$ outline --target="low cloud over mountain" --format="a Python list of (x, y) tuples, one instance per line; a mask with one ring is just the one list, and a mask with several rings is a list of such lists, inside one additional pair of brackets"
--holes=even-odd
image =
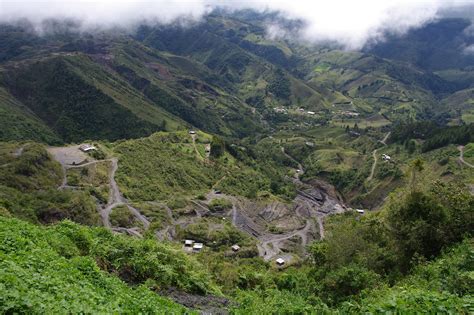
[[(28, 1), (0, 0), (0, 22), (9, 23), (24, 19), (31, 21), (38, 30), (44, 30), (41, 26), (46, 19), (72, 19), (88, 30), (96, 28), (124, 27), (128, 28), (144, 22), (151, 23), (170, 23), (179, 21), (197, 21), (205, 14), (217, 8), (224, 8), (232, 10), (247, 9), (279, 11), (283, 17), (299, 19), (304, 23), (304, 27), (298, 32), (298, 37), (311, 42), (326, 41), (335, 41), (350, 49), (358, 49), (364, 46), (367, 42), (381, 39), (387, 32), (401, 34), (412, 28), (420, 26), (438, 17), (443, 12), (459, 12), (459, 7), (468, 7), (471, 2), (458, 0), (446, 1), (439, 0), (431, 1), (412, 1), (408, 0), (382, 1), (367, 0), (353, 1), (336, 0), (328, 1), (304, 1), (300, 0), (286, 1), (228, 1), (202, 0), (187, 1), (171, 0), (143, 1), (121, 0), (117, 1), (109, 0), (76, 0), (72, 1), (60, 0)], [(285, 35), (284, 31), (273, 25), (268, 31), (271, 36)]]

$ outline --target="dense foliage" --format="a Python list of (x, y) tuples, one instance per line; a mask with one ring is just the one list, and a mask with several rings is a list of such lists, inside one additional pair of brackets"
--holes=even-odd
[(98, 225), (99, 219), (95, 204), (87, 192), (75, 191), (61, 191), (57, 190), (62, 178), (62, 171), (58, 163), (53, 161), (43, 146), (35, 143), (16, 144), (0, 143), (0, 206), (13, 215), (32, 222), (48, 223), (68, 218), (77, 222), (90, 225)]
[[(66, 221), (48, 228), (35, 226), (16, 219), (9, 219), (0, 216), (0, 313), (42, 313), (46, 312), (63, 313), (184, 313), (186, 309), (148, 290), (152, 287), (158, 288), (170, 285), (178, 286), (188, 290), (204, 290), (211, 289), (201, 273), (196, 269), (192, 269), (196, 264), (177, 251), (152, 241), (138, 242), (113, 235), (103, 229), (88, 229)], [(132, 281), (136, 286), (130, 287), (116, 276), (128, 281)], [(151, 282), (144, 283), (152, 273)], [(156, 274), (161, 274), (160, 278), (156, 278)]]

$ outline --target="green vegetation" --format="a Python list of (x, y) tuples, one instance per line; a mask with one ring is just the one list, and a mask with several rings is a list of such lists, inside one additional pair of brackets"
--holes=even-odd
[[(112, 148), (119, 156), (120, 167), (117, 173), (117, 180), (125, 196), (135, 201), (170, 200), (188, 198), (207, 192), (213, 187), (232, 195), (239, 195), (251, 198), (256, 198), (259, 192), (266, 191), (285, 198), (291, 194), (291, 184), (283, 180), (283, 173), (281, 169), (273, 169), (271, 164), (253, 157), (245, 150), (241, 150), (224, 144), (223, 140), (215, 137), (211, 143), (212, 160), (202, 160), (196, 153), (190, 136), (185, 132), (178, 132), (174, 133), (157, 133), (147, 138), (119, 142)], [(204, 133), (200, 133), (196, 142), (197, 150), (204, 149), (204, 145), (209, 142), (210, 137)], [(216, 147), (219, 147), (220, 152), (218, 157)], [(225, 152), (225, 148), (230, 148), (230, 153)]]
[[(0, 27), (0, 141), (0, 158), (0, 313), (155, 313), (176, 314), (193, 312), (164, 297), (168, 295), (191, 308), (200, 308), (195, 301), (209, 300), (202, 312), (243, 314), (450, 313), (468, 314), (473, 312), (473, 214), (474, 156), (472, 56), (460, 53), (470, 23), (456, 19), (432, 23), (399, 39), (394, 34), (366, 51), (343, 51), (322, 45), (314, 46), (291, 40), (269, 38), (267, 24), (275, 22), (290, 34), (297, 30), (298, 24), (273, 14), (247, 11), (211, 12), (201, 22), (186, 27), (159, 25), (138, 26), (135, 32), (54, 32), (40, 37), (23, 24)], [(44, 145), (77, 144), (92, 143), (100, 149), (87, 154), (98, 162), (65, 170), (50, 155)], [(99, 226), (99, 213), (110, 201), (111, 158), (118, 160), (115, 178), (124, 199), (109, 214), (113, 228), (138, 228), (142, 238), (115, 234)], [(348, 212), (323, 217), (324, 240), (318, 240), (321, 230), (292, 217), (292, 210), (302, 217), (340, 208), (323, 200), (325, 195), (344, 200)], [(258, 252), (278, 249), (273, 241), (258, 244), (259, 229), (266, 229), (260, 239), (277, 238), (281, 251), (269, 261), (264, 261)], [(307, 210), (300, 202), (306, 192), (325, 208)], [(185, 238), (205, 243), (201, 252), (181, 245)], [(134, 207), (151, 222), (146, 229), (129, 208)], [(46, 25), (59, 31), (64, 24), (56, 20)], [(282, 267), (273, 261), (279, 255), (287, 261)], [(465, 144), (463, 164), (458, 146)], [(441, 35), (427, 42), (431, 31)], [(364, 215), (349, 209), (364, 208)], [(426, 52), (419, 47), (438, 47)]]
[(58, 191), (57, 188), (60, 184), (62, 176), (62, 171), (58, 163), (52, 161), (48, 153), (42, 145), (31, 143), (18, 144), (14, 143), (0, 143), (0, 206), (13, 215), (32, 222), (50, 223), (68, 218), (77, 222), (89, 225), (96, 225), (99, 221), (95, 203), (87, 192), (73, 191)]
[(28, 111), (22, 104), (17, 101), (4, 89), (0, 87), (0, 124), (2, 127), (0, 130), (0, 141), (10, 141), (14, 140), (19, 141), (32, 141), (43, 142), (53, 144), (62, 142), (61, 140), (53, 131), (37, 118)]
[(136, 226), (140, 226), (140, 222), (139, 221), (135, 219), (135, 217), (128, 208), (127, 206), (123, 205), (122, 206), (118, 206), (113, 209), (110, 215), (110, 221), (113, 227), (119, 227), (130, 228)]
[(78, 141), (85, 139), (106, 139), (111, 140), (143, 136), (159, 130), (158, 126), (140, 120), (129, 110), (120, 106), (110, 97), (102, 93), (93, 86), (89, 85), (76, 75), (63, 60), (56, 58), (43, 63), (37, 63), (27, 68), (13, 73), (4, 80), (11, 93), (31, 109), (34, 113), (48, 124), (65, 142)]
[[(215, 292), (196, 262), (168, 246), (157, 244), (154, 240), (144, 241), (135, 240), (122, 236), (115, 236), (103, 229), (90, 229), (65, 221), (60, 224), (49, 227), (38, 227), (22, 221), (0, 217), (0, 257), (1, 299), (0, 308), (2, 312), (93, 312), (106, 313), (115, 312), (138, 313), (185, 313), (184, 308), (152, 292), (149, 288), (157, 290), (172, 286), (192, 292)], [(124, 282), (135, 283), (134, 287), (129, 286)]]
[(210, 211), (215, 212), (219, 212), (223, 211), (228, 210), (231, 208), (232, 208), (232, 204), (228, 199), (222, 198), (215, 198), (208, 204)]

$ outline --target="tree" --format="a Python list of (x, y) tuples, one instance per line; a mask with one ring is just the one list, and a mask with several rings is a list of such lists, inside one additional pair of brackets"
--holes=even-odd
[(391, 233), (395, 240), (402, 257), (402, 266), (407, 269), (413, 257), (417, 254), (423, 257), (428, 258), (438, 254), (445, 243), (445, 238), (446, 230), (445, 226), (448, 221), (448, 215), (447, 210), (431, 195), (417, 190), (409, 193), (405, 198), (398, 202), (394, 202), (388, 209), (388, 222)]
[(222, 156), (224, 154), (225, 150), (225, 146), (224, 142), (221, 138), (217, 136), (213, 136), (211, 143), (211, 149), (210, 156), (214, 158), (218, 158)]

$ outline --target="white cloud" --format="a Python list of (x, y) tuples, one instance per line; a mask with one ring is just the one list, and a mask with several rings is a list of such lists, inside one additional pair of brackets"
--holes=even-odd
[(463, 52), (466, 54), (471, 55), (469, 54), (473, 54), (474, 56), (474, 44), (470, 45), (464, 48)]
[[(85, 27), (110, 26), (121, 26), (128, 27), (144, 20), (151, 22), (158, 21), (162, 23), (169, 23), (183, 17), (193, 20), (197, 20), (214, 7), (225, 7), (234, 9), (251, 8), (259, 10), (280, 10), (283, 16), (290, 18), (298, 18), (306, 22), (306, 26), (299, 35), (305, 40), (314, 41), (328, 40), (337, 41), (346, 47), (356, 49), (362, 47), (368, 40), (380, 38), (385, 31), (400, 33), (406, 32), (410, 28), (419, 26), (435, 18), (439, 11), (464, 5), (473, 4), (474, 0), (345, 0), (319, 0), (255, 1), (179, 0), (158, 0), (152, 1), (109, 0), (0, 0), (0, 22), (10, 22), (20, 18), (26, 18), (39, 25), (43, 19), (62, 17), (80, 20)], [(282, 31), (273, 24), (269, 29), (269, 33), (275, 36)]]

